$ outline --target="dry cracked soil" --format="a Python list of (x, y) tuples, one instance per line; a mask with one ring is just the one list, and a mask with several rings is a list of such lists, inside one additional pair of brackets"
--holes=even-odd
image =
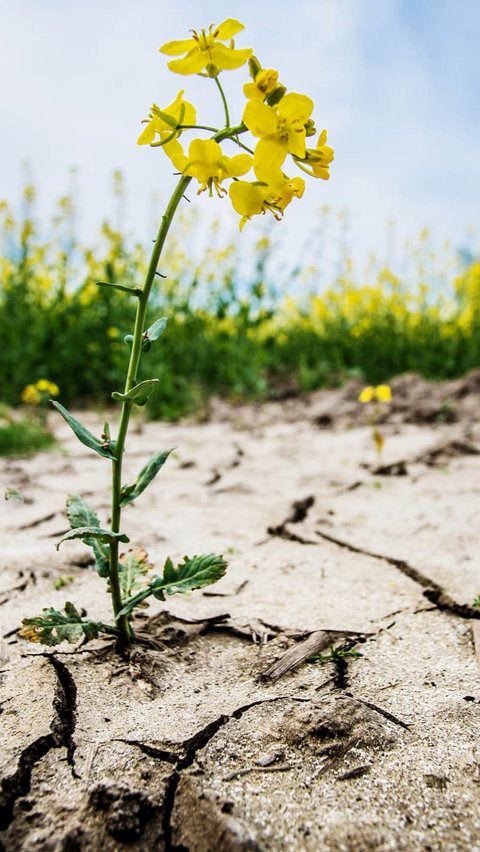
[[(155, 450), (174, 444), (178, 449), (150, 487), (124, 514), (124, 529), (134, 544), (143, 544), (152, 562), (199, 552), (224, 553), (230, 570), (218, 584), (186, 597), (156, 601), (135, 620), (140, 640), (128, 656), (119, 656), (109, 639), (54, 649), (26, 643), (17, 636), (21, 618), (70, 600), (90, 616), (109, 620), (109, 597), (81, 542), (66, 542), (57, 554), (54, 544), (68, 526), (64, 512), (65, 494), (80, 493), (108, 524), (109, 464), (79, 444), (62, 420), (51, 417), (58, 448), (31, 458), (1, 460), (2, 485), (21, 490), (25, 500), (4, 502), (0, 563), (0, 848), (6, 852), (80, 852), (84, 850), (187, 850), (191, 852), (421, 850), (480, 851), (480, 766), (479, 609), (471, 605), (480, 592), (479, 552), (480, 462), (480, 372), (460, 381), (431, 385), (412, 375), (393, 382), (394, 402), (380, 414), (386, 441), (382, 465), (377, 462), (355, 382), (343, 389), (254, 407), (213, 404), (206, 422), (137, 423), (127, 445), (126, 479), (133, 476)], [(100, 415), (81, 413), (90, 429), (100, 429)], [(357, 651), (361, 656), (331, 655), (332, 648)]]

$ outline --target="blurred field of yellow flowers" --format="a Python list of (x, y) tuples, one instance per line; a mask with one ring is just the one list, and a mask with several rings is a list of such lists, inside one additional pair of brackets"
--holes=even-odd
[[(214, 226), (210, 243), (195, 256), (187, 251), (199, 226), (198, 212), (193, 209), (181, 214), (164, 252), (161, 271), (166, 276), (153, 294), (152, 310), (169, 317), (170, 332), (151, 355), (149, 369), (162, 381), (162, 393), (151, 398), (150, 415), (172, 418), (204, 406), (212, 394), (255, 399), (281, 396), (285, 387), (308, 391), (356, 376), (373, 387), (404, 371), (414, 371), (434, 380), (457, 376), (480, 364), (480, 261), (462, 262), (450, 247), (433, 253), (424, 234), (404, 252), (410, 259), (409, 275), (404, 278), (378, 263), (361, 276), (352, 271), (348, 259), (336, 280), (320, 282), (321, 260), (309, 256), (293, 262), (285, 273), (274, 234), (267, 231), (249, 246), (250, 264), (246, 266), (238, 240)], [(53, 224), (37, 222), (35, 215), (35, 187), (26, 185), (20, 216), (8, 202), (0, 204), (0, 233), (4, 241), (0, 264), (0, 334), (2, 341), (0, 373), (3, 401), (16, 405), (24, 388), (45, 377), (59, 386), (66, 404), (103, 402), (113, 384), (120, 382), (125, 354), (124, 337), (131, 325), (132, 307), (127, 295), (94, 285), (101, 280), (136, 286), (146, 272), (148, 247), (134, 241), (107, 222), (93, 245), (81, 245), (75, 237), (75, 203), (73, 197), (61, 197)], [(324, 210), (318, 223), (328, 240), (335, 213)], [(116, 202), (122, 203), (121, 176), (115, 175)]]

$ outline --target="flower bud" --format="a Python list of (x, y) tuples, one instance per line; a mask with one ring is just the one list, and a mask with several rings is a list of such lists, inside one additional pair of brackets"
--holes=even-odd
[(313, 119), (308, 119), (304, 126), (305, 128), (306, 133), (306, 137), (310, 137), (316, 134), (316, 130), (315, 125)]
[(269, 106), (273, 106), (279, 103), (282, 98), (283, 98), (287, 91), (285, 85), (279, 84), (273, 92), (266, 98), (266, 102)]
[(249, 58), (248, 63), (249, 71), (250, 75), (255, 82), (256, 75), (263, 69), (258, 59), (253, 55)]

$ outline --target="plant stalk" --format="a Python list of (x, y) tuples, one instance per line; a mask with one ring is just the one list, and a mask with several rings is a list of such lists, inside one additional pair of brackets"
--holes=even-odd
[[(142, 341), (149, 298), (165, 241), (177, 208), (192, 178), (188, 176), (181, 176), (164, 213), (153, 249), (143, 288), (138, 295), (137, 307), (129, 362), (125, 384), (124, 393), (128, 393), (135, 385), (142, 351)], [(115, 532), (120, 532), (121, 508), (122, 466), (126, 439), (132, 407), (132, 403), (127, 401), (122, 403), (118, 434), (115, 447), (115, 459), (112, 463), (111, 529)], [(109, 556), (109, 579), (112, 604), (119, 635), (118, 647), (125, 650), (134, 638), (128, 615), (120, 614), (123, 607), (118, 566), (119, 542), (110, 543)], [(242, 124), (234, 128), (228, 126), (214, 134), (212, 138), (219, 142), (245, 131), (246, 127)]]

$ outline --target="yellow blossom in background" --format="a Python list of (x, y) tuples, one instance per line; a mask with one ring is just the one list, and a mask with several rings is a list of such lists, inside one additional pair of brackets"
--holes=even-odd
[(262, 69), (256, 74), (254, 82), (244, 84), (243, 89), (245, 96), (249, 99), (258, 100), (262, 100), (266, 97), (274, 92), (277, 87), (279, 74), (275, 69)]
[[(178, 124), (194, 125), (196, 122), (196, 111), (194, 106), (188, 102), (183, 100), (183, 96), (184, 90), (180, 90), (172, 104), (161, 110), (156, 104), (152, 106), (146, 126), (138, 138), (137, 143), (139, 145), (152, 144), (158, 134), (160, 142), (164, 142), (175, 133), (175, 129)], [(176, 131), (178, 135), (182, 131)]]
[(305, 125), (313, 110), (313, 102), (308, 96), (295, 93), (289, 93), (283, 97), (277, 107), (273, 108), (256, 100), (249, 100), (245, 108), (243, 120), (252, 135), (259, 138), (254, 155), (254, 168), (257, 178), (268, 182), (278, 180), (281, 174), (281, 168), (288, 153), (303, 159), (306, 153), (306, 132)]
[(358, 400), (361, 403), (365, 404), (372, 401), (385, 402), (390, 402), (392, 399), (391, 387), (387, 385), (379, 385), (375, 387), (369, 385), (363, 389), (359, 395)]
[(21, 394), (21, 399), (25, 404), (38, 405), (46, 401), (50, 397), (59, 395), (59, 389), (56, 384), (45, 379), (40, 379), (36, 383), (27, 385), (23, 390)]
[(36, 387), (32, 384), (26, 386), (23, 390), (21, 394), (21, 399), (25, 404), (34, 405), (38, 405), (41, 400), (41, 396)]
[[(160, 52), (170, 56), (178, 56), (185, 53), (184, 58), (174, 60), (167, 63), (170, 70), (181, 75), (199, 74), (204, 70), (208, 76), (215, 77), (221, 70), (232, 70), (240, 67), (245, 64), (253, 53), (252, 49), (234, 49), (232, 37), (244, 29), (244, 25), (235, 19), (227, 19), (218, 26), (212, 25), (206, 30), (192, 31), (192, 38), (168, 42), (160, 48)], [(229, 47), (221, 42), (230, 41)]]
[(176, 168), (184, 175), (195, 177), (200, 183), (198, 194), (207, 189), (211, 197), (214, 189), (219, 197), (226, 194), (226, 190), (220, 185), (224, 179), (243, 176), (250, 170), (252, 163), (252, 157), (248, 154), (239, 154), (232, 157), (226, 156), (217, 142), (212, 139), (203, 140), (195, 138), (190, 144), (188, 158), (183, 152), (178, 142), (176, 148), (177, 153), (173, 154), (172, 161)]
[(41, 379), (36, 384), (36, 388), (41, 392), (46, 393), (52, 396), (59, 396), (59, 390), (58, 386), (54, 383), (44, 379)]

